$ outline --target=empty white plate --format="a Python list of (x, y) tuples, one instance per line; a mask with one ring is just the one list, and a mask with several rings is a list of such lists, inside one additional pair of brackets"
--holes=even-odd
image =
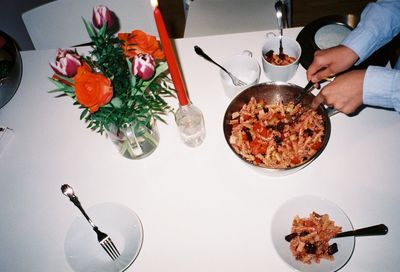
[(97, 240), (97, 236), (88, 222), (83, 216), (77, 217), (72, 224), (67, 234), (64, 245), (67, 260), (72, 269), (77, 272), (118, 272), (126, 270), (133, 262), (136, 258), (141, 248), (143, 239), (143, 234), (142, 225), (137, 215), (131, 210), (123, 205), (112, 203), (102, 203), (87, 209), (87, 213), (101, 231), (109, 235), (121, 254), (119, 258), (113, 261), (101, 246)]

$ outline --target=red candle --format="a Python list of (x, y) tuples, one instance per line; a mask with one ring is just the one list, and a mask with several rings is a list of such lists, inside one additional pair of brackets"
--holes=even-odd
[(180, 70), (176, 61), (175, 55), (172, 46), (170, 42), (169, 37), (163, 18), (162, 14), (159, 8), (158, 9), (158, 4), (157, 0), (152, 0), (152, 5), (154, 8), (154, 16), (159, 35), (165, 56), (174, 86), (177, 93), (178, 98), (180, 105), (188, 105), (188, 99), (186, 93), (186, 89), (182, 77)]

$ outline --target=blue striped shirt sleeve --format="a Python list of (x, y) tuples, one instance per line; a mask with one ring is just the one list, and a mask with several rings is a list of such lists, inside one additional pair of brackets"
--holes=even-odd
[[(387, 43), (400, 32), (400, 0), (378, 0), (377, 2), (368, 4), (362, 13), (360, 22), (354, 30), (343, 40), (342, 44), (352, 49), (360, 57), (356, 64), (357, 65), (365, 60), (374, 52)], [(400, 61), (398, 61), (394, 69), (372, 66), (368, 67), (363, 84), (363, 100), (364, 104), (389, 108), (393, 108), (400, 113)]]

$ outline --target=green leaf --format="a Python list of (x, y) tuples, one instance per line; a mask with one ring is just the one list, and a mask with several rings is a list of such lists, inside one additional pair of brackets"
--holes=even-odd
[(88, 110), (86, 107), (81, 114), (80, 116), (80, 120), (81, 120), (85, 117), (88, 112)]
[(72, 86), (74, 83), (74, 82), (72, 78), (67, 77), (57, 74), (57, 78), (58, 77), (71, 84)]
[(60, 89), (65, 87), (67, 85), (57, 80), (55, 80), (51, 78), (48, 79), (51, 81), (55, 86), (56, 84), (56, 87)]
[(88, 34), (92, 41), (95, 39), (96, 35), (96, 34), (93, 28), (85, 19), (85, 18), (82, 17), (82, 19), (83, 21)]
[(127, 59), (127, 61), (126, 59), (129, 71), (129, 74), (130, 78), (131, 86), (136, 86), (137, 78), (136, 76), (133, 76), (132, 71), (132, 63), (131, 61)]
[(120, 97), (115, 97), (111, 100), (110, 104), (111, 102), (111, 105), (118, 109), (121, 108), (123, 103)]
[(98, 34), (100, 37), (103, 37), (107, 29), (108, 22), (104, 23), (104, 24), (99, 31)]
[(63, 92), (64, 92), (62, 88), (60, 89), (54, 89), (47, 92), (49, 93)]

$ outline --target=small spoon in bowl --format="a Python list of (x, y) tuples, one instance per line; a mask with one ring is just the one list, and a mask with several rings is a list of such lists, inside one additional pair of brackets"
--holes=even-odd
[(280, 32), (279, 39), (279, 58), (283, 59), (284, 57), (282, 42), (283, 30), (283, 13), (282, 8), (283, 10), (283, 4), (281, 1), (277, 1), (275, 4), (276, 14), (278, 26)]

